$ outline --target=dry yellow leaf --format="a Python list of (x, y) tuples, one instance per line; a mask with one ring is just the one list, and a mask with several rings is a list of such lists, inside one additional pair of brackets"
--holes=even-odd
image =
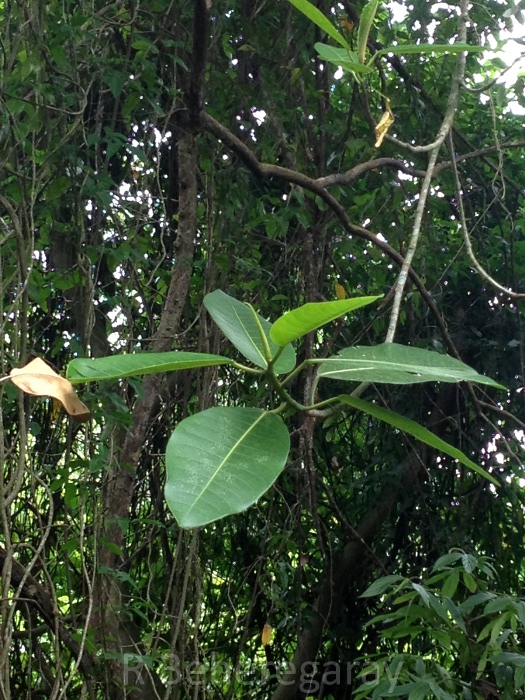
[(92, 414), (84, 403), (80, 401), (73, 388), (71, 382), (57, 374), (49, 365), (40, 358), (35, 358), (24, 367), (12, 369), (8, 377), (20, 389), (26, 393), (36, 396), (49, 396), (59, 401), (70, 416), (75, 420), (79, 422), (87, 421)]
[(54, 399), (52, 401), (52, 409), (50, 418), (53, 422), (58, 420), (60, 416), (61, 412), (63, 408), (61, 403), (58, 400)]
[(267, 646), (271, 644), (272, 638), (273, 629), (269, 624), (265, 624), (262, 631), (261, 637), (261, 641), (263, 646)]
[(389, 128), (394, 121), (394, 116), (391, 110), (389, 100), (386, 103), (386, 110), (383, 114), (379, 122), (375, 127), (375, 132), (376, 138), (375, 147), (378, 148), (380, 147)]
[(346, 297), (346, 293), (345, 289), (341, 284), (337, 283), (335, 285), (336, 296), (337, 300), (344, 300)]

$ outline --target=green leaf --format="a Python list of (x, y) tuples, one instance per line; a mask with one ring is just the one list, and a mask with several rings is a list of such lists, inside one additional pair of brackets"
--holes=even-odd
[(443, 621), (450, 625), (450, 619), (445, 608), (439, 600), (433, 595), (429, 593), (429, 602), (428, 600), (429, 607), (431, 607)]
[(443, 603), (446, 608), (460, 629), (466, 634), (467, 632), (465, 623), (463, 617), (459, 608), (449, 596), (443, 595)]
[(110, 89), (111, 93), (116, 101), (120, 96), (122, 91), (122, 75), (116, 72), (112, 72), (104, 76), (105, 81), (108, 85)]
[(471, 574), (474, 572), (478, 564), (477, 558), (472, 555), (468, 554), (462, 554), (462, 564), (465, 571)]
[(446, 578), (443, 584), (442, 589), (442, 594), (451, 598), (455, 595), (459, 581), (459, 571), (456, 569), (451, 572)]
[(460, 609), (467, 614), (470, 614), (474, 608), (478, 605), (487, 601), (488, 600), (492, 600), (496, 597), (495, 594), (488, 592), (481, 592), (467, 598), (460, 606)]
[(134, 40), (132, 44), (132, 48), (138, 51), (146, 51), (151, 48), (156, 52), (155, 45), (147, 38), (143, 36), (140, 36)]
[(125, 355), (117, 355), (109, 357), (92, 359), (78, 358), (71, 361), (67, 367), (66, 376), (72, 383), (76, 383), (109, 380), (145, 374), (176, 371), (186, 369), (231, 364), (231, 360), (223, 356), (203, 353), (170, 351), (163, 353), (141, 353)]
[(374, 597), (382, 594), (390, 588), (404, 580), (400, 575), (388, 575), (375, 580), (359, 597)]
[(425, 589), (425, 587), (420, 584), (413, 582), (412, 581), (411, 585), (419, 594), (427, 606), (430, 604), (430, 596), (429, 592)]
[(491, 659), (494, 664), (508, 664), (512, 665), (516, 667), (525, 667), (525, 655), (520, 654), (511, 652), (503, 652), (496, 655)]
[(486, 50), (486, 47), (480, 46), (475, 46), (460, 42), (453, 44), (423, 44), (415, 45), (411, 44), (391, 46), (377, 51), (367, 65), (372, 66), (376, 58), (390, 53), (398, 55), (417, 54), (421, 54), (428, 55), (433, 53), (440, 54), (449, 53), (453, 54), (463, 52), (482, 52)]
[(454, 447), (414, 421), (392, 411), (369, 403), (356, 397), (344, 395), (338, 397), (339, 401), (348, 405), (352, 406), (409, 434), (426, 444), (450, 456), (471, 469), (471, 470), (487, 479), (492, 483), (499, 486), (499, 484), (497, 480), (467, 457), (462, 451)]
[(45, 199), (49, 202), (55, 200), (59, 198), (66, 192), (71, 188), (71, 178), (63, 176), (57, 178), (52, 181), (45, 191)]
[(463, 556), (463, 552), (453, 551), (439, 557), (432, 568), (432, 571), (435, 571), (445, 569), (449, 569), (451, 565), (457, 562)]
[(63, 46), (57, 45), (48, 47), (53, 58), (60, 70), (68, 69), (69, 65), (68, 57), (65, 50)]
[(455, 382), (468, 381), (484, 384), (501, 389), (506, 388), (487, 377), (479, 374), (473, 369), (456, 359), (449, 356), (418, 348), (391, 343), (385, 343), (372, 347), (358, 347), (346, 348), (336, 357), (323, 361), (319, 369), (319, 376), (346, 381), (366, 381), (374, 383), (410, 384), (431, 381)]
[(127, 96), (122, 109), (122, 115), (124, 119), (129, 119), (131, 115), (135, 109), (140, 103), (141, 99), (141, 95), (136, 91), (131, 91)]
[(374, 18), (378, 8), (379, 0), (369, 0), (369, 1), (362, 10), (359, 23), (357, 41), (358, 60), (360, 64), (364, 64), (365, 60), (366, 49), (370, 31), (372, 27)]
[(306, 0), (289, 0), (289, 2), (307, 17), (317, 26), (342, 46), (349, 49), (348, 43), (326, 16), (311, 3)]
[(179, 525), (187, 528), (201, 526), (229, 515), (243, 511), (256, 501), (267, 491), (284, 468), (290, 448), (290, 438), (285, 425), (279, 415), (255, 408), (219, 407), (209, 409), (183, 420), (177, 427), (169, 440), (166, 455), (167, 479), (165, 490), (166, 500)]
[(499, 612), (503, 610), (510, 605), (512, 605), (513, 600), (505, 596), (500, 596), (493, 599), (488, 602), (484, 609), (484, 614), (486, 615), (491, 614), (495, 612)]
[(366, 65), (361, 64), (357, 62), (357, 56), (355, 56), (356, 61), (350, 60), (354, 57), (353, 53), (346, 50), (337, 48), (318, 42), (317, 41), (315, 48), (321, 59), (329, 62), (341, 67), (346, 70), (365, 74), (373, 72), (373, 69)]
[(408, 695), (408, 700), (426, 700), (429, 695), (429, 690), (428, 685), (425, 680), (420, 680), (415, 682), (413, 686)]
[[(280, 349), (270, 338), (270, 331), (271, 325), (266, 319), (255, 313), (248, 305), (241, 302), (219, 290), (217, 290), (205, 296), (204, 304), (213, 319), (225, 335), (241, 353), (255, 365), (264, 369), (268, 367), (264, 345), (257, 322), (258, 320), (267, 338), (271, 353), (273, 358)], [(275, 373), (283, 373), (291, 371), (295, 367), (296, 359), (293, 347), (289, 346), (284, 348), (274, 365)]]
[(271, 339), (279, 346), (284, 346), (327, 323), (349, 312), (372, 303), (380, 298), (380, 296), (365, 297), (318, 303), (308, 303), (296, 309), (287, 312), (272, 325), (270, 332)]

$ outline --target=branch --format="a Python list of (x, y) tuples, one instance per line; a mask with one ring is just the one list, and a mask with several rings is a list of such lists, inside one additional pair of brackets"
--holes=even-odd
[[(15, 588), (22, 585), (21, 591), (25, 601), (35, 605), (51, 632), (58, 631), (59, 640), (71, 653), (74, 658), (78, 660), (79, 667), (88, 683), (97, 677), (98, 664), (95, 658), (77, 643), (58, 617), (58, 611), (54, 608), (51, 597), (44, 587), (32, 576), (26, 570), (17, 560), (10, 558), (11, 574), (11, 586)], [(0, 568), (3, 568), (8, 558), (8, 554), (4, 548), (0, 546)]]
[[(459, 216), (459, 220), (463, 235), (465, 247), (468, 256), (473, 266), (481, 277), (499, 291), (515, 299), (521, 299), (525, 298), (525, 293), (516, 292), (502, 285), (493, 278), (484, 268), (478, 260), (474, 252), (469, 232), (463, 204), (463, 200), (459, 175), (455, 161), (452, 161), (457, 203)], [(449, 140), (449, 148), (452, 156), (453, 152), (453, 143), (451, 137)]]
[(201, 112), (203, 107), (203, 90), (206, 66), (206, 58), (209, 39), (209, 16), (211, 5), (211, 0), (196, 0), (194, 7), (193, 41), (192, 52), (192, 63), (190, 83), (189, 89), (187, 95), (187, 101), (189, 112), (190, 123), (197, 124)]
[(480, 86), (476, 87), (469, 87), (463, 80), (462, 87), (472, 94), (480, 94), (484, 92), (489, 90), (502, 80), (501, 79), (515, 64), (519, 62), (523, 59), (525, 54), (523, 53), (519, 55), (495, 77), (484, 84)]
[[(334, 173), (324, 177), (317, 178), (314, 182), (320, 186), (326, 188), (336, 184), (341, 185), (349, 184), (371, 170), (387, 167), (400, 171), (417, 178), (424, 178), (426, 171), (412, 167), (403, 160), (397, 158), (383, 157), (358, 164), (344, 173)], [(480, 158), (498, 151), (525, 147), (525, 140), (482, 148), (457, 156), (454, 161), (446, 161), (436, 164), (432, 172), (433, 178), (443, 171), (450, 169), (456, 164), (475, 158)], [(519, 191), (525, 198), (525, 190), (517, 185)]]
[(426, 171), (413, 168), (400, 159), (384, 157), (371, 160), (357, 165), (344, 173), (337, 173), (316, 179), (315, 182), (322, 187), (328, 187), (335, 184), (349, 184), (353, 181), (371, 170), (386, 167), (392, 168), (399, 171), (399, 170), (414, 177), (424, 177)]
[[(446, 109), (444, 117), (436, 138), (432, 146), (426, 173), (422, 184), (416, 211), (413, 228), (405, 258), (395, 286), (394, 300), (385, 342), (393, 342), (397, 326), (402, 298), (411, 267), (411, 263), (416, 251), (420, 236), (423, 218), (430, 189), (433, 172), (441, 147), (452, 128), (459, 98), (460, 86), (464, 76), (466, 61), (466, 53), (460, 53), (457, 58), (456, 65)], [(467, 34), (468, 8), (468, 0), (461, 0), (458, 34), (459, 42), (466, 42)]]
[[(442, 116), (442, 111), (440, 107), (429, 94), (422, 83), (408, 71), (398, 56), (394, 55), (387, 55), (383, 57), (394, 69), (407, 85), (413, 85), (417, 90), (418, 96), (439, 115)], [(518, 194), (525, 197), (525, 192), (522, 187), (507, 175), (500, 172), (500, 168), (498, 164), (494, 164), (481, 153), (484, 163), (495, 172), (507, 181)], [(457, 126), (453, 126), (453, 132), (456, 137), (472, 151), (476, 151), (475, 147), (472, 143), (460, 130)], [(386, 134), (386, 140), (410, 151), (418, 151), (417, 147), (413, 148), (412, 144), (402, 142)], [(385, 48), (383, 44), (373, 40), (369, 40), (369, 45), (374, 53)], [(461, 86), (470, 91), (465, 85), (462, 79)], [(348, 12), (349, 7), (349, 3), (345, 3)], [(487, 89), (486, 84), (482, 89)]]
[(296, 697), (296, 690), (303, 676), (305, 665), (310, 665), (316, 659), (324, 630), (330, 617), (349, 581), (354, 577), (354, 573), (362, 563), (364, 554), (382, 528), (398, 498), (397, 490), (390, 485), (377, 500), (378, 506), (372, 509), (362, 521), (356, 531), (355, 539), (348, 542), (327, 573), (325, 581), (308, 617), (308, 621), (301, 631), (294, 656), (283, 676), (279, 680), (279, 684), (270, 700), (291, 700)]
[[(335, 197), (329, 193), (319, 181), (311, 178), (297, 171), (275, 165), (260, 162), (248, 147), (235, 135), (211, 116), (204, 112), (201, 116), (202, 127), (213, 135), (240, 158), (253, 174), (263, 178), (274, 177), (289, 183), (296, 184), (317, 195), (328, 205), (338, 218), (348, 233), (372, 243), (393, 261), (402, 266), (405, 258), (394, 248), (376, 235), (364, 228), (353, 223), (350, 219), (345, 209)], [(415, 271), (410, 267), (408, 273), (425, 302), (434, 315), (450, 354), (459, 359), (459, 355), (452, 340), (441, 315), (432, 297)]]
[[(209, 32), (209, 0), (196, 0), (194, 14), (194, 41), (190, 82), (183, 99), (187, 108), (175, 126), (177, 155), (178, 213), (177, 234), (175, 242), (175, 261), (172, 269), (170, 283), (157, 328), (150, 346), (152, 352), (165, 352), (171, 350), (178, 331), (188, 295), (193, 265), (197, 219), (197, 154), (196, 141), (199, 128), (199, 115), (202, 108), (206, 49)], [(117, 466), (108, 481), (104, 496), (104, 536), (107, 542), (123, 548), (125, 535), (120, 524), (122, 518), (128, 518), (135, 486), (136, 474), (142, 450), (153, 418), (158, 407), (163, 376), (150, 375), (144, 378), (143, 396), (137, 400), (133, 409), (131, 424), (124, 439)], [(122, 590), (105, 576), (100, 575), (94, 595), (98, 610), (93, 619), (98, 636), (117, 650), (140, 648), (140, 638), (135, 629), (120, 612)], [(142, 688), (127, 693), (128, 698), (160, 697), (166, 693), (162, 681), (154, 669), (147, 669)], [(117, 569), (120, 558), (114, 547), (103, 546), (100, 553), (99, 563), (109, 569)], [(117, 684), (124, 668), (121, 662), (116, 659), (113, 664), (115, 672), (113, 682)]]
[[(437, 165), (434, 169), (434, 175), (442, 171), (453, 167), (459, 163), (474, 158), (483, 158), (484, 162), (489, 165), (492, 169), (496, 169), (495, 165), (484, 157), (488, 154), (516, 148), (521, 148), (525, 146), (525, 140), (521, 141), (511, 142), (503, 144), (499, 144), (481, 149), (475, 150), (468, 153), (457, 156), (454, 160), (444, 162)], [(500, 173), (503, 178), (512, 185), (515, 190), (523, 197), (525, 197), (525, 190), (513, 180), (505, 174)]]

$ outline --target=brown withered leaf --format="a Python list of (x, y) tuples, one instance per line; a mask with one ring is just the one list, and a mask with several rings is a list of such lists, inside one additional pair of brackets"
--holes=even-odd
[(376, 138), (375, 147), (378, 148), (380, 147), (386, 134), (387, 134), (389, 128), (394, 121), (394, 116), (391, 110), (389, 101), (387, 99), (386, 105), (386, 109), (377, 125), (375, 127), (375, 132)]
[(266, 646), (271, 645), (273, 632), (273, 628), (267, 623), (266, 623), (263, 628), (261, 635), (261, 641), (263, 646)]
[(89, 420), (91, 413), (85, 404), (81, 402), (69, 381), (58, 374), (45, 362), (40, 357), (29, 362), (25, 367), (12, 369), (9, 375), (10, 379), (18, 388), (27, 393), (36, 396), (49, 396), (59, 401), (70, 416), (77, 422), (83, 422)]

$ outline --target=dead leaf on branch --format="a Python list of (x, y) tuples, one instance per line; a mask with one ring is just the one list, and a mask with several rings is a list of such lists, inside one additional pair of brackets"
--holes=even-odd
[(377, 125), (375, 127), (375, 132), (376, 138), (375, 147), (378, 148), (380, 147), (389, 128), (394, 122), (394, 116), (391, 110), (390, 103), (387, 99), (386, 104), (386, 109)]
[(89, 420), (91, 413), (85, 404), (81, 402), (69, 381), (55, 372), (49, 365), (40, 358), (35, 358), (24, 367), (12, 369), (8, 378), (21, 390), (31, 395), (52, 397), (60, 402), (68, 414), (77, 422), (83, 422)]
[(273, 633), (273, 628), (267, 623), (266, 623), (263, 628), (261, 636), (261, 641), (263, 646), (266, 646), (271, 645)]

